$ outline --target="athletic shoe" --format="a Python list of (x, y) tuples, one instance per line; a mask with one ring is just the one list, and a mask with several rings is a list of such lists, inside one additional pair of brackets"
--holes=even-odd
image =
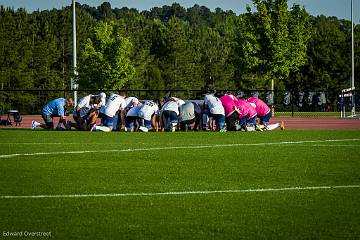
[(223, 133), (228, 131), (227, 130), (224, 126), (223, 128), (218, 131), (221, 132)]
[(285, 128), (284, 122), (282, 121), (281, 120), (280, 129), (282, 130), (286, 129)]
[(260, 126), (256, 125), (255, 128), (256, 131), (258, 131), (262, 132), (263, 130)]
[(95, 130), (96, 130), (96, 124), (93, 124), (93, 125), (90, 129), (89, 131), (92, 132)]
[(174, 126), (171, 127), (171, 132), (175, 132), (176, 131), (176, 127)]
[(31, 127), (33, 130), (36, 128), (35, 122), (36, 121), (32, 120)]
[(139, 130), (143, 132), (148, 132), (148, 128), (147, 128), (143, 126), (139, 127)]

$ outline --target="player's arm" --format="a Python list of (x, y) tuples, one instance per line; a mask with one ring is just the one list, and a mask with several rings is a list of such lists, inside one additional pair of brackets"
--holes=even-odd
[(63, 125), (66, 129), (65, 109), (63, 105), (59, 104), (58, 106), (57, 104), (58, 116), (60, 117), (58, 127), (59, 125), (59, 128), (62, 123)]
[(118, 118), (122, 119), (121, 120), (121, 128), (119, 129), (124, 130), (125, 128), (125, 110), (122, 108), (119, 109)]
[(78, 104), (75, 109), (77, 117), (80, 119), (80, 112), (81, 108)]
[(151, 118), (151, 123), (153, 128), (157, 133), (158, 129), (158, 116), (155, 112), (155, 114), (153, 114)]

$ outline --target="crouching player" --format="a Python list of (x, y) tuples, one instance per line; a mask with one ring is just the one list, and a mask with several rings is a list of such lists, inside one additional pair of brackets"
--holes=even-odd
[[(216, 129), (221, 132), (226, 132), (225, 123), (225, 111), (223, 106), (222, 103), (219, 98), (215, 97), (213, 93), (206, 93), (204, 99), (204, 111), (207, 115), (211, 119), (215, 120), (216, 125)], [(206, 127), (206, 123), (207, 122), (203, 121), (203, 128)]]
[(139, 129), (140, 125), (140, 119), (138, 116), (139, 112), (142, 107), (142, 104), (139, 102), (130, 109), (127, 112), (125, 119), (126, 131), (131, 132), (137, 131)]
[(157, 101), (145, 101), (145, 102), (140, 109), (138, 113), (138, 117), (139, 117), (141, 121), (141, 125), (139, 129), (140, 130), (144, 132), (148, 132), (150, 130), (158, 131), (158, 126), (157, 122), (158, 116), (158, 112), (159, 108), (157, 103), (155, 102)]
[(180, 106), (179, 112), (180, 112), (179, 116), (180, 128), (182, 131), (186, 131), (190, 129), (191, 129), (191, 124), (195, 124), (194, 125), (193, 129), (199, 129), (200, 127), (200, 121), (202, 112), (200, 106), (193, 102), (188, 102)]
[(114, 94), (110, 95), (110, 96), (106, 102), (105, 106), (101, 107), (100, 112), (102, 125), (100, 126), (96, 126), (96, 123), (91, 129), (91, 131), (97, 130), (95, 131), (111, 132), (113, 129), (114, 123), (114, 119), (116, 115), (118, 116), (118, 120), (121, 121), (121, 128), (124, 129), (125, 127), (125, 119), (124, 115), (125, 115), (124, 111), (126, 104), (124, 96), (124, 94), (120, 95), (121, 93), (117, 94)]
[(53, 130), (54, 128), (53, 118), (56, 117), (60, 117), (59, 123), (57, 129), (64, 129), (60, 127), (62, 123), (67, 129), (67, 126), (65, 118), (65, 108), (68, 107), (72, 106), (73, 102), (72, 98), (67, 99), (63, 98), (59, 98), (49, 102), (43, 107), (42, 112), (42, 117), (45, 123), (46, 124), (40, 123), (38, 122), (33, 120), (32, 123), (32, 129), (37, 129), (35, 128), (40, 127), (45, 129), (49, 129)]
[(245, 131), (255, 131), (256, 119), (257, 113), (255, 109), (255, 108), (252, 107), (250, 103), (248, 103), (245, 99), (239, 98), (238, 97), (235, 101), (236, 106), (239, 112), (239, 121), (241, 129), (243, 129)]
[(91, 130), (91, 129), (96, 122), (97, 117), (99, 113), (99, 106), (101, 102), (101, 97), (98, 95), (87, 95), (79, 100), (79, 101), (73, 112), (73, 119), (75, 120), (75, 124), (69, 122), (69, 127), (74, 126), (76, 129), (81, 130)]
[(162, 108), (162, 114), (165, 120), (166, 124), (166, 127), (164, 123), (163, 126), (165, 129), (171, 131), (171, 132), (175, 132), (177, 127), (179, 114), (179, 107), (185, 103), (184, 101), (178, 98), (174, 97), (171, 97), (167, 99)]
[(237, 107), (235, 103), (236, 97), (230, 93), (228, 93), (221, 97), (220, 98), (221, 102), (224, 108), (225, 114), (225, 119), (228, 132), (229, 131), (235, 131), (237, 130), (236, 125), (236, 123), (239, 117), (239, 112), (237, 111)]
[(256, 130), (260, 131), (265, 130), (273, 130), (280, 127), (281, 130), (285, 129), (284, 128), (284, 124), (283, 122), (274, 124), (269, 124), (269, 122), (272, 116), (271, 110), (269, 106), (264, 102), (260, 99), (257, 97), (253, 96), (246, 100), (256, 109), (257, 115), (260, 119), (260, 126), (256, 126)]

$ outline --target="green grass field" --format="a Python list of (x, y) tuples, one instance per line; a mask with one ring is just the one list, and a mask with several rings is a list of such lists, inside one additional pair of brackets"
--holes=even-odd
[(292, 131), (216, 133), (205, 132), (185, 133), (116, 133), (60, 132), (0, 129), (0, 239), (10, 239), (6, 235), (20, 233), (51, 232), (51, 237), (40, 237), (40, 239), (278, 239), (355, 239), (360, 237), (360, 131)]

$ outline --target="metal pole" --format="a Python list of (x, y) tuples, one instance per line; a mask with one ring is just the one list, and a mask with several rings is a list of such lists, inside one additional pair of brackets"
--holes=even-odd
[(72, 0), (73, 14), (73, 76), (71, 80), (71, 90), (73, 90), (73, 95), (75, 106), (77, 103), (77, 90), (76, 92), (77, 86), (77, 63), (76, 38), (76, 13), (75, 0)]
[(354, 9), (353, 0), (351, 0), (351, 20), (352, 28), (351, 26), (352, 40), (352, 73), (351, 82), (351, 86), (350, 86), (352, 90), (351, 91), (352, 94), (351, 99), (352, 108), (351, 111), (351, 115), (355, 115), (355, 90), (354, 77), (355, 79), (354, 70)]

